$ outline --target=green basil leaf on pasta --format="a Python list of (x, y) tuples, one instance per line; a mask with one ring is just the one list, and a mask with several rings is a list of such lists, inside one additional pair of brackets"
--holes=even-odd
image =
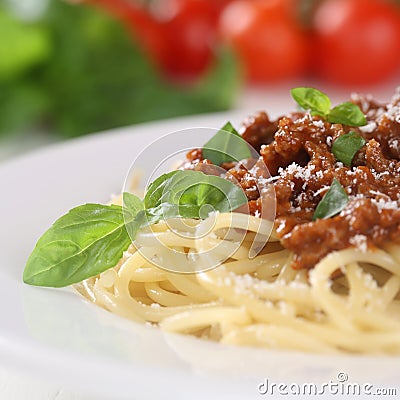
[(356, 153), (365, 145), (366, 141), (360, 135), (353, 131), (350, 132), (339, 137), (335, 140), (332, 146), (332, 152), (335, 156), (337, 160), (341, 162), (345, 165), (350, 167), (353, 159)]
[(339, 123), (344, 125), (353, 126), (363, 126), (367, 124), (367, 121), (365, 116), (362, 112), (358, 106), (350, 102), (345, 102), (340, 104), (332, 109), (327, 116), (328, 122), (333, 123)]
[(123, 211), (122, 207), (113, 205), (87, 204), (73, 209), (54, 223), (51, 227), (39, 240), (28, 260), (23, 275), (24, 282), (32, 285), (54, 287), (61, 287), (73, 284), (98, 274), (116, 265), (123, 253), (129, 246), (131, 242), (125, 226)]
[(138, 231), (142, 228), (155, 224), (159, 223), (160, 221), (172, 219), (177, 218), (200, 218), (200, 211), (201, 207), (193, 205), (176, 205), (165, 203), (163, 203), (156, 207), (140, 211), (136, 216), (132, 222), (127, 224), (132, 226), (129, 231), (132, 241), (135, 240), (136, 235)]
[(152, 208), (157, 206), (161, 204), (160, 197), (162, 196), (163, 192), (167, 190), (166, 187), (168, 180), (174, 175), (181, 171), (175, 170), (168, 173), (164, 174), (157, 178), (147, 187), (145, 196), (144, 201), (145, 208)]
[(320, 91), (316, 89), (307, 87), (299, 87), (291, 90), (291, 94), (294, 100), (305, 110), (310, 110), (314, 115), (325, 116), (329, 111), (331, 106), (331, 102), (328, 96)]
[(144, 210), (144, 206), (143, 202), (139, 197), (128, 192), (124, 192), (123, 195), (123, 204), (126, 209), (131, 215), (135, 216), (139, 211)]
[(330, 188), (319, 203), (315, 211), (313, 216), (313, 220), (322, 219), (327, 219), (336, 215), (344, 209), (348, 202), (348, 196), (344, 189), (336, 178), (334, 178)]
[(193, 205), (180, 205), (174, 204), (162, 203), (157, 207), (149, 209), (139, 216), (140, 222), (142, 227), (154, 224), (159, 222), (163, 220), (167, 220), (177, 218), (194, 218), (198, 219), (202, 217), (201, 206)]
[(137, 217), (139, 213), (144, 211), (144, 206), (143, 202), (139, 197), (128, 192), (123, 192), (123, 205), (124, 219), (127, 231), (132, 241), (134, 240), (138, 231), (141, 227), (140, 223), (138, 222)]
[[(229, 212), (234, 210), (242, 205), (247, 203), (247, 198), (242, 189), (233, 183), (223, 178), (211, 175), (207, 175), (198, 171), (174, 171), (177, 173), (171, 174), (167, 174), (167, 179), (159, 179), (161, 190), (159, 190), (150, 185), (152, 199), (145, 204), (151, 204), (156, 207), (164, 203), (175, 205), (194, 205), (199, 207), (206, 206), (210, 206), (216, 211), (225, 212)], [(148, 193), (146, 193), (146, 198), (148, 197)]]
[(216, 165), (220, 165), (226, 162), (239, 161), (244, 159), (251, 158), (251, 154), (248, 143), (243, 139), (229, 121), (203, 146), (203, 156), (214, 164)]

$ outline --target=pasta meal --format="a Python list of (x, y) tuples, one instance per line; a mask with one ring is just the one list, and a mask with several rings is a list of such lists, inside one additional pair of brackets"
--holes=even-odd
[(74, 208), (61, 218), (41, 237), (27, 262), (23, 278), (26, 283), (38, 286), (62, 287), (71, 285), (87, 299), (109, 311), (138, 322), (153, 324), (168, 332), (182, 333), (227, 344), (245, 345), (323, 353), (332, 352), (400, 354), (400, 90), (384, 105), (367, 96), (353, 95), (350, 101), (332, 107), (330, 99), (324, 93), (312, 88), (295, 88), (290, 93), (299, 106), (297, 111), (273, 120), (264, 112), (259, 112), (244, 122), (240, 134), (229, 122), (201, 148), (191, 149), (177, 168), (160, 176), (147, 186), (144, 198), (125, 192), (109, 204), (87, 204)]

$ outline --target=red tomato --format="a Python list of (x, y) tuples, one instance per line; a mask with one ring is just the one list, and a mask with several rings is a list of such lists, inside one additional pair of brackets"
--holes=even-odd
[(162, 60), (163, 69), (170, 75), (189, 77), (196, 76), (206, 69), (213, 57), (213, 52), (215, 45), (217, 23), (221, 7), (222, 1), (204, 0), (164, 0), (160, 2), (159, 18), (163, 26), (164, 44), (164, 54)]
[(215, 46), (216, 33), (219, 16), (223, 8), (230, 0), (163, 0), (156, 2), (152, 8), (148, 9), (128, 0), (86, 0), (104, 8), (116, 16), (125, 23), (132, 32), (134, 37), (166, 75), (182, 78), (195, 77), (206, 69), (213, 57), (213, 50)]
[(316, 37), (314, 63), (317, 72), (322, 76), (330, 80), (343, 84), (368, 84), (375, 83), (391, 75), (399, 68), (400, 60), (400, 18), (398, 9), (395, 5), (383, 0), (326, 0), (317, 10), (314, 17), (314, 24)]
[(308, 61), (308, 37), (302, 30), (288, 10), (288, 6), (292, 2), (277, 0), (256, 0), (250, 1), (240, 0), (233, 2), (225, 8), (221, 16), (220, 29), (222, 37), (232, 48), (242, 62), (247, 77), (254, 81), (262, 82), (299, 76), (306, 70)]

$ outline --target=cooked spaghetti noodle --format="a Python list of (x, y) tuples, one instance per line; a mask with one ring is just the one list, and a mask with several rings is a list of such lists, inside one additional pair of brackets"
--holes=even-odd
[[(159, 269), (132, 246), (117, 266), (76, 286), (80, 293), (107, 310), (136, 321), (156, 323), (166, 331), (192, 334), (225, 343), (324, 352), (343, 350), (353, 352), (400, 352), (400, 245), (388, 244), (384, 250), (362, 251), (351, 248), (330, 253), (319, 262), (312, 271), (302, 270), (296, 271), (291, 268), (291, 253), (282, 247), (273, 237), (259, 255), (251, 260), (248, 256), (248, 241), (244, 240), (234, 255), (222, 265), (211, 271), (190, 275), (184, 275)], [(173, 248), (169, 241), (171, 232), (166, 223), (157, 224), (158, 239)], [(332, 280), (332, 273), (340, 269), (341, 275)], [(156, 254), (159, 249), (148, 247), (144, 250)], [(223, 221), (227, 216), (222, 214), (216, 218)], [(200, 245), (193, 240), (194, 247)]]

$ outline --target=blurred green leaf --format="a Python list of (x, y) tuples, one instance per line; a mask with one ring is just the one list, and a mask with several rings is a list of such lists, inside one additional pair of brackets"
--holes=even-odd
[(23, 80), (12, 84), (0, 83), (0, 133), (9, 134), (15, 131), (22, 131), (38, 125), (42, 120), (43, 115), (46, 111), (48, 106), (47, 102), (48, 100), (44, 92), (34, 82)]
[(226, 48), (220, 48), (217, 55), (217, 60), (214, 65), (198, 85), (196, 95), (203, 97), (205, 101), (210, 102), (213, 109), (209, 111), (225, 110), (231, 106), (235, 99), (235, 97), (244, 82), (243, 72), (240, 67), (240, 63), (232, 51)]
[(23, 23), (13, 18), (4, 11), (0, 9), (0, 42), (0, 79), (11, 78), (16, 76), (33, 66), (44, 61), (50, 52), (50, 42), (47, 30), (43, 27), (33, 24)]

